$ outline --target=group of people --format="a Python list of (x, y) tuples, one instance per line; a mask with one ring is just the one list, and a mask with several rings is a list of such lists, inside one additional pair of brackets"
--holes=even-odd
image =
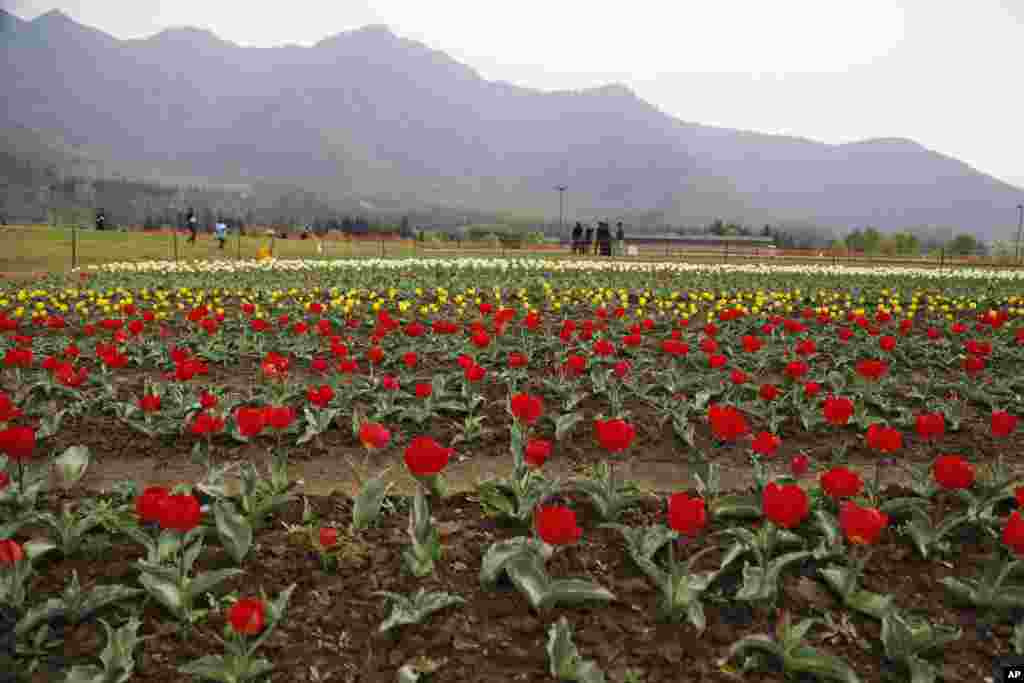
[[(186, 215), (186, 223), (189, 233), (188, 243), (195, 244), (198, 236), (198, 221), (193, 209), (189, 209)], [(224, 249), (227, 237), (227, 225), (223, 218), (219, 218), (215, 224), (214, 229), (215, 238), (218, 240), (218, 247), (222, 250)]]
[[(585, 230), (581, 222), (577, 222), (572, 232), (572, 245), (573, 253), (583, 255), (592, 254), (606, 256), (612, 256), (612, 234), (609, 222), (599, 221), (595, 232), (593, 227), (588, 225)], [(623, 223), (620, 220), (617, 224), (615, 239), (619, 246), (620, 252), (625, 238)]]

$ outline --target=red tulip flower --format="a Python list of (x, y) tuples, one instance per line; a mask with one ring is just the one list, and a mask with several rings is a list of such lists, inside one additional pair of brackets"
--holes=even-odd
[(595, 420), (595, 429), (597, 433), (597, 439), (602, 448), (611, 453), (617, 453), (622, 452), (629, 448), (636, 435), (635, 428), (625, 421), (618, 419), (611, 420)]
[(15, 541), (11, 539), (0, 540), (0, 567), (12, 566), (24, 559), (24, 552), (22, 547)]
[(223, 418), (216, 417), (206, 412), (199, 412), (194, 417), (190, 429), (193, 434), (199, 436), (211, 436), (224, 430), (225, 423)]
[(318, 540), (321, 547), (325, 549), (329, 549), (335, 547), (338, 543), (339, 533), (337, 529), (332, 527), (323, 527), (319, 529)]
[(924, 413), (917, 416), (915, 424), (918, 436), (929, 441), (941, 436), (945, 433), (945, 422), (943, 413)]
[(242, 407), (237, 409), (235, 416), (239, 431), (242, 436), (249, 438), (259, 435), (266, 426), (264, 410), (260, 408), (248, 407)]
[(975, 471), (972, 465), (958, 455), (943, 455), (936, 459), (933, 464), (932, 471), (935, 481), (943, 488), (948, 490), (967, 489), (971, 487), (975, 480)]
[(155, 523), (159, 522), (160, 507), (170, 494), (166, 488), (154, 486), (148, 487), (136, 498), (135, 505), (135, 512), (144, 523)]
[(857, 473), (845, 467), (834, 467), (821, 475), (820, 480), (823, 491), (833, 499), (850, 498), (858, 495), (863, 487), (863, 481)]
[(431, 476), (439, 473), (448, 463), (454, 449), (442, 447), (429, 437), (421, 436), (413, 440), (406, 449), (404, 456), (405, 463), (412, 474), (419, 477)]
[(158, 521), (161, 528), (178, 531), (182, 533), (186, 533), (197, 527), (201, 518), (201, 507), (198, 501), (194, 496), (187, 494), (180, 495), (168, 495), (158, 506)]
[(707, 518), (704, 499), (698, 498), (692, 498), (684, 493), (675, 493), (668, 500), (668, 519), (670, 528), (685, 536), (694, 536), (706, 526)]
[(581, 537), (582, 530), (577, 526), (575, 513), (569, 508), (562, 506), (545, 506), (536, 510), (534, 514), (536, 530), (539, 536), (549, 545), (566, 545), (574, 543)]
[(900, 431), (894, 428), (879, 423), (871, 425), (868, 430), (866, 438), (869, 447), (882, 453), (892, 453), (902, 448), (902, 435)]
[(230, 609), (228, 613), (228, 621), (233, 631), (239, 635), (250, 636), (256, 635), (262, 632), (265, 626), (265, 605), (260, 599), (240, 599)]
[(0, 452), (6, 454), (10, 460), (17, 462), (25, 462), (33, 456), (36, 443), (34, 428), (25, 426), (12, 426), (0, 431)]
[(839, 519), (840, 526), (849, 542), (855, 545), (874, 545), (878, 540), (881, 533), (889, 523), (889, 516), (875, 508), (862, 508), (852, 501), (846, 501), (841, 508)]
[(854, 412), (854, 404), (850, 399), (843, 397), (836, 397), (831, 395), (824, 400), (822, 411), (825, 418), (830, 424), (837, 426), (842, 426), (848, 423)]
[(789, 529), (799, 526), (809, 514), (809, 498), (802, 488), (796, 484), (779, 485), (775, 482), (771, 482), (764, 488), (763, 501), (763, 511), (766, 518), (778, 526)]
[(810, 463), (808, 456), (802, 453), (799, 453), (792, 458), (790, 464), (790, 470), (794, 477), (798, 478), (804, 475), (808, 471)]
[(766, 431), (762, 431), (755, 436), (752, 443), (751, 448), (755, 453), (764, 457), (773, 457), (781, 444), (781, 439), (777, 436)]
[(759, 390), (759, 397), (765, 401), (773, 401), (780, 395), (780, 391), (775, 385), (766, 383), (767, 384), (762, 384)]
[(1018, 423), (1018, 418), (1005, 411), (993, 411), (991, 418), (991, 431), (993, 436), (999, 438), (1007, 437), (1016, 430)]
[(390, 441), (390, 432), (380, 424), (372, 422), (363, 422), (360, 428), (359, 435), (360, 442), (369, 450), (378, 450), (386, 447)]
[(883, 361), (874, 359), (870, 359), (859, 361), (855, 367), (856, 373), (861, 377), (870, 381), (879, 381), (888, 371), (888, 364)]
[(551, 442), (543, 439), (531, 439), (526, 445), (524, 452), (524, 460), (529, 467), (534, 468), (538, 468), (542, 466), (550, 455), (552, 448)]
[(525, 393), (520, 393), (511, 397), (510, 404), (511, 413), (519, 422), (525, 425), (532, 425), (540, 418), (543, 413), (543, 403), (541, 398), (536, 396)]
[(741, 412), (732, 406), (720, 406), (716, 404), (709, 407), (708, 417), (715, 437), (721, 441), (732, 442), (749, 433), (749, 425)]
[(1021, 517), (1020, 511), (1013, 511), (1008, 518), (1002, 534), (1002, 542), (1018, 556), (1024, 556), (1024, 518)]
[(432, 384), (428, 383), (417, 383), (415, 389), (415, 393), (417, 397), (422, 399), (429, 398), (432, 394)]

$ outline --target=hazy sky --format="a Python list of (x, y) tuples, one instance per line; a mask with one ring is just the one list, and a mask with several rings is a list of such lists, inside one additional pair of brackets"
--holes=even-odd
[(834, 143), (877, 137), (907, 137), (1024, 188), (1024, 0), (774, 0), (714, 0), (633, 0), (627, 3), (533, 0), (500, 3), (463, 0), (291, 0), (285, 4), (232, 0), (75, 0), (57, 3), (28, 0), (0, 0), (0, 5), (27, 20), (56, 7), (79, 21), (121, 38), (145, 37), (170, 26), (206, 27), (223, 38), (246, 46), (311, 45), (329, 35), (373, 23), (386, 24), (400, 35), (426, 43), (475, 68), (483, 77), (546, 90), (576, 89), (620, 81), (663, 111), (688, 121), (758, 131), (789, 134)]

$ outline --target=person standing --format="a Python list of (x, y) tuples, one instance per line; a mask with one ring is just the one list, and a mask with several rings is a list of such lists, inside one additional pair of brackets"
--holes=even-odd
[(104, 210), (101, 208), (96, 211), (96, 231), (102, 231), (105, 229), (105, 225), (106, 219)]
[(223, 250), (225, 246), (227, 229), (227, 226), (222, 218), (219, 218), (215, 226), (215, 232), (219, 245), (219, 249)]
[(611, 256), (611, 237), (610, 224), (607, 222), (602, 222), (598, 229), (597, 236), (598, 250), (601, 256)]
[(593, 233), (594, 231), (592, 227), (588, 225), (585, 231), (584, 239), (582, 247), (581, 253), (585, 255), (590, 253), (591, 249), (591, 245), (593, 240)]
[(580, 222), (576, 222), (575, 226), (572, 231), (572, 254), (578, 254), (582, 252), (581, 248), (582, 244), (583, 229)]
[(197, 239), (198, 229), (198, 222), (194, 211), (190, 208), (187, 213), (186, 220), (187, 225), (190, 235), (187, 241), (190, 243), (195, 244)]
[(625, 238), (623, 222), (619, 221), (617, 224), (616, 240), (617, 244), (616, 253), (621, 256), (625, 254), (624, 238)]

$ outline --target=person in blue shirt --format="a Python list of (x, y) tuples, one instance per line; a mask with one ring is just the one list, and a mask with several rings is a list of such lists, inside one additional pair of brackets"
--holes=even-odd
[(215, 234), (219, 244), (219, 249), (223, 250), (225, 245), (227, 232), (227, 227), (223, 218), (219, 218), (215, 226)]

